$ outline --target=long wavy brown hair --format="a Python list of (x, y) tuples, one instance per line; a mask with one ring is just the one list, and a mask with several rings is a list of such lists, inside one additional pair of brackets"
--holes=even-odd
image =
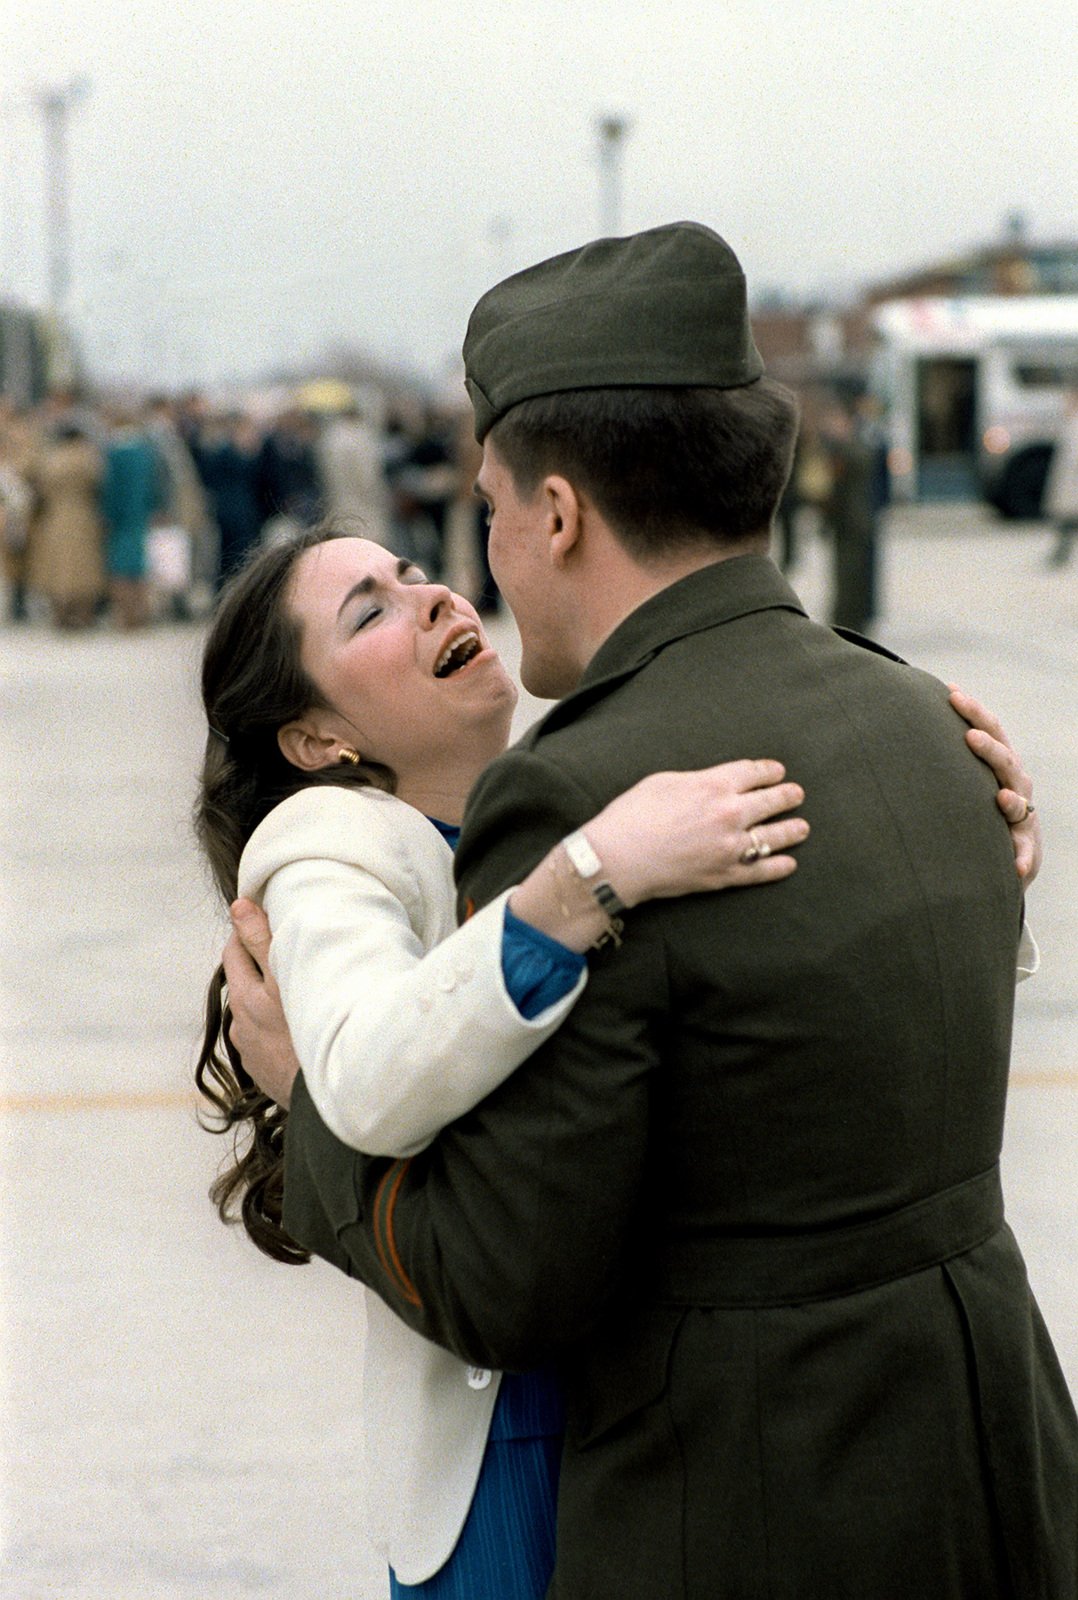
[[(236, 899), (240, 855), (256, 827), (277, 804), (303, 787), (327, 783), (353, 787), (373, 786), (392, 791), (395, 781), (389, 769), (372, 763), (344, 764), (313, 773), (302, 772), (286, 760), (278, 746), (278, 729), (313, 709), (325, 709), (328, 703), (301, 663), (301, 626), (287, 605), (290, 581), (298, 557), (311, 548), (343, 533), (323, 526), (257, 550), (223, 588), (204, 647), (201, 684), (208, 731), (194, 814), (195, 832), (225, 905)], [(204, 1035), (195, 1072), (197, 1088), (213, 1110), (202, 1122), (212, 1132), (232, 1135), (231, 1157), (209, 1189), (222, 1221), (241, 1224), (258, 1248), (279, 1261), (300, 1265), (310, 1254), (289, 1237), (282, 1224), (284, 1147), (287, 1112), (263, 1094), (246, 1070), (229, 1036), (230, 1013), (223, 967), (218, 965), (207, 990)]]

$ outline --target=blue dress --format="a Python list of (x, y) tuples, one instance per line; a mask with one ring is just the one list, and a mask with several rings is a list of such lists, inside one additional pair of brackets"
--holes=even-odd
[[(560, 1388), (552, 1369), (523, 1374), (503, 1374), (474, 1496), (457, 1545), (443, 1567), (428, 1580), (414, 1585), (401, 1584), (390, 1571), (390, 1600), (544, 1600), (554, 1569), (556, 1506), (564, 1417)], [(523, 1016), (534, 1016), (572, 989), (586, 960), (515, 917), (507, 908), (501, 960), (507, 989)], [(454, 848), (460, 830), (435, 820), (435, 825)]]
[(544, 1600), (554, 1568), (556, 1505), (564, 1420), (560, 1390), (553, 1372), (503, 1375), (475, 1493), (459, 1539), (446, 1564), (430, 1578), (416, 1585), (403, 1585), (390, 1570), (390, 1595), (395, 1600)]

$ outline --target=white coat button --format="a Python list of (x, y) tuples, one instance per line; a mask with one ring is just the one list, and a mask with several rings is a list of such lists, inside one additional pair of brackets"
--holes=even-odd
[(419, 1008), (422, 1012), (426, 1013), (430, 1011), (432, 1006), (432, 1000), (430, 996), (425, 994), (420, 996), (418, 1002)]
[(475, 1390), (482, 1390), (488, 1387), (492, 1380), (492, 1372), (488, 1369), (472, 1366), (467, 1369), (467, 1382), (469, 1387)]
[(456, 977), (451, 973), (447, 972), (442, 974), (438, 977), (437, 984), (438, 988), (446, 993), (452, 992), (456, 985)]
[(461, 981), (466, 983), (470, 981), (474, 975), (473, 969), (469, 966), (465, 966), (458, 969), (457, 976)]

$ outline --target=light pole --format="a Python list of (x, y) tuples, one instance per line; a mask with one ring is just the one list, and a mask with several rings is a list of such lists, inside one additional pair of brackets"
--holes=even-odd
[(78, 76), (61, 85), (41, 88), (36, 91), (35, 100), (44, 122), (46, 167), (48, 260), (48, 296), (50, 309), (61, 320), (67, 311), (70, 289), (70, 232), (67, 127), (72, 108), (90, 93), (90, 81), (84, 76)]
[(619, 114), (604, 114), (596, 119), (595, 127), (599, 138), (600, 192), (600, 229), (603, 236), (611, 236), (618, 233), (620, 226), (621, 192), (621, 152), (624, 141), (633, 126), (630, 118)]

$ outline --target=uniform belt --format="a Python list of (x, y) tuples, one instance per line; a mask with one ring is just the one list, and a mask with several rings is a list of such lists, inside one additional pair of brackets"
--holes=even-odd
[(722, 1307), (766, 1307), (838, 1297), (889, 1282), (946, 1261), (981, 1244), (1003, 1225), (1003, 1201), (998, 1164), (981, 1175), (878, 1218), (846, 1227), (782, 1235), (719, 1235), (670, 1241), (663, 1247), (657, 1298), (669, 1304)]

